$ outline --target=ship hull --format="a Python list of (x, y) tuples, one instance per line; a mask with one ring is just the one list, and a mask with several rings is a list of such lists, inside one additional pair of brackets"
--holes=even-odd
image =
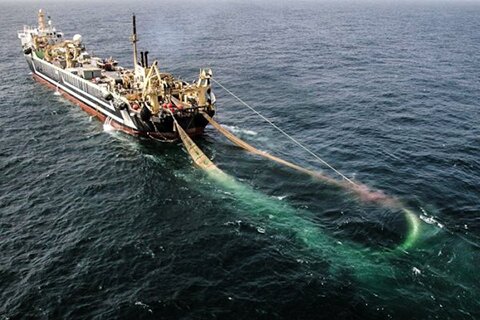
[[(34, 79), (52, 89), (56, 90), (67, 99), (80, 107), (86, 112), (97, 118), (102, 122), (107, 122), (113, 127), (128, 134), (166, 141), (177, 140), (179, 137), (176, 131), (172, 117), (168, 116), (157, 122), (153, 121), (146, 123), (136, 117), (132, 116), (125, 110), (120, 110), (114, 106), (112, 102), (107, 100), (97, 93), (94, 87), (81, 83), (77, 80), (67, 81), (73, 77), (67, 72), (48, 63), (30, 54), (25, 57)], [(189, 136), (195, 136), (202, 135), (208, 122), (199, 112), (189, 115), (176, 118), (181, 127), (182, 126)], [(206, 111), (210, 116), (214, 116), (214, 110)]]

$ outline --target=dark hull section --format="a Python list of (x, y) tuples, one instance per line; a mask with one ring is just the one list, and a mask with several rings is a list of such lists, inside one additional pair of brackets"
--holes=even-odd
[[(107, 121), (115, 128), (129, 134), (148, 137), (165, 141), (179, 139), (178, 134), (174, 129), (174, 125), (173, 120), (170, 114), (166, 112), (158, 117), (151, 118), (150, 121), (143, 121), (135, 114), (129, 114), (127, 110), (119, 110), (112, 102), (105, 99), (102, 92), (94, 86), (83, 80), (80, 80), (62, 69), (56, 68), (41, 60), (32, 58), (32, 55), (25, 55), (26, 60), (36, 80), (56, 90), (69, 100), (80, 106), (83, 110), (96, 117), (103, 122)], [(190, 136), (194, 136), (203, 134), (204, 129), (208, 122), (203, 116), (196, 111), (189, 112), (183, 111), (176, 113), (175, 117), (179, 123)], [(214, 116), (214, 110), (206, 111), (210, 116)]]

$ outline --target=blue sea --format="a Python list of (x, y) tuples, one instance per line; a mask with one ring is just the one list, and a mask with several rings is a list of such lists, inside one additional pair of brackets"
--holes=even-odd
[[(40, 1), (0, 1), (0, 319), (476, 319), (480, 319), (480, 1), (207, 1)], [(160, 69), (190, 82), (198, 76), (199, 68), (211, 67), (215, 79), (348, 177), (398, 199), (415, 214), (416, 230), (401, 211), (362, 201), (342, 189), (241, 150), (210, 127), (196, 143), (215, 164), (233, 179), (221, 182), (194, 165), (180, 142), (160, 143), (105, 130), (103, 124), (45, 86), (34, 81), (25, 62), (16, 33), (25, 24), (34, 25), (38, 8), (46, 9), (56, 27), (70, 37), (79, 32), (91, 54), (115, 58), (124, 66), (132, 66), (131, 13), (137, 14), (140, 50), (150, 52), (150, 60), (158, 60)], [(241, 138), (260, 149), (336, 179), (337, 175), (214, 83), (218, 112), (215, 119)]]

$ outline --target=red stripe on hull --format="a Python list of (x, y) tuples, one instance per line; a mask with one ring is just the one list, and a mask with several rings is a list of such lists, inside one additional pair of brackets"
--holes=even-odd
[[(77, 105), (81, 108), (86, 112), (96, 117), (103, 123), (107, 118), (104, 114), (71, 95), (67, 92), (58, 87), (34, 73), (33, 74), (33, 78), (40, 83), (44, 84), (48, 87), (58, 91), (63, 97)], [(170, 139), (178, 139), (179, 137), (176, 132), (168, 133), (151, 132), (141, 131), (136, 130), (123, 125), (112, 119), (111, 124), (114, 128), (121, 131), (131, 135), (138, 136), (142, 136), (152, 138), (163, 139), (161, 140)], [(191, 128), (186, 131), (189, 136), (195, 136), (202, 135), (204, 131), (203, 128)]]

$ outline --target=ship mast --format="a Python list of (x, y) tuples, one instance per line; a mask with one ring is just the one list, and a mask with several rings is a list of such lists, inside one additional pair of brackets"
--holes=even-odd
[(137, 51), (137, 44), (136, 44), (138, 40), (137, 38), (136, 27), (136, 19), (135, 14), (133, 14), (132, 19), (133, 29), (133, 33), (131, 37), (132, 45), (133, 43), (133, 51), (134, 69), (134, 78), (135, 76), (138, 62)]
[(41, 8), (38, 13), (38, 28), (40, 32), (43, 32), (46, 28), (45, 19), (45, 15), (43, 10)]

